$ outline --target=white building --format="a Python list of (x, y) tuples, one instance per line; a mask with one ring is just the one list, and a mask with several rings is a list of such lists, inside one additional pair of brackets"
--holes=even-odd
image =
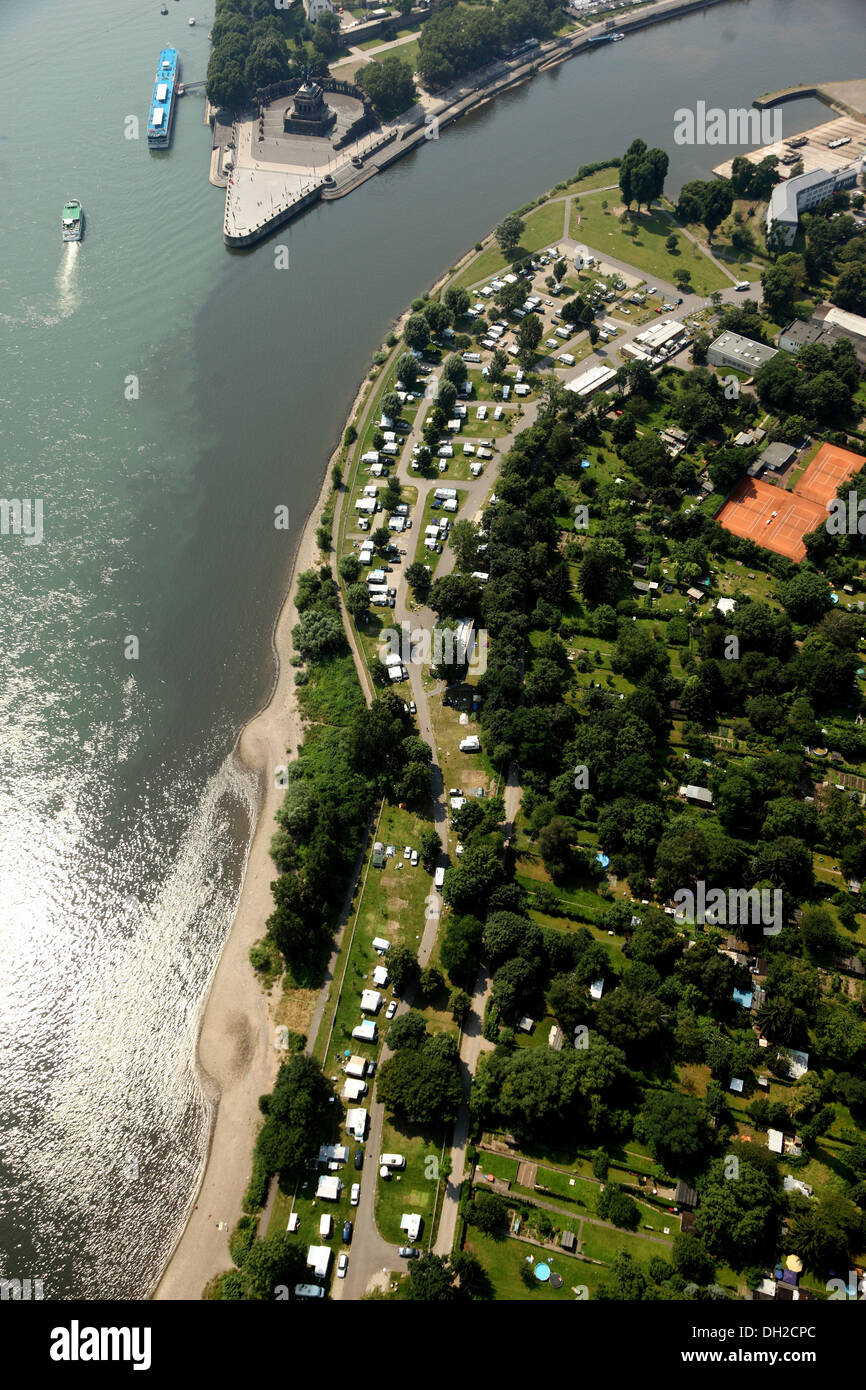
[(768, 205), (765, 220), (768, 233), (774, 225), (778, 227), (783, 246), (792, 246), (796, 236), (801, 213), (817, 206), (838, 190), (856, 186), (858, 176), (861, 171), (863, 162), (861, 158), (830, 174), (825, 169), (818, 169), (782, 181), (773, 188)]
[(566, 388), (583, 398), (593, 395), (598, 391), (602, 390), (614, 380), (616, 373), (614, 368), (601, 365), (592, 368), (566, 383)]
[(746, 372), (750, 375), (776, 355), (777, 350), (732, 332), (724, 332), (716, 338), (707, 350), (707, 362), (717, 367), (732, 367)]

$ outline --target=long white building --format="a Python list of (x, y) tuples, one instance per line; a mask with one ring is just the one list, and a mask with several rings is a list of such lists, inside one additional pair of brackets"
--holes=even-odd
[(795, 239), (801, 213), (817, 206), (838, 190), (855, 187), (863, 166), (862, 157), (832, 173), (819, 169), (783, 180), (772, 189), (765, 220), (768, 233), (774, 225), (778, 226), (784, 245), (791, 246)]

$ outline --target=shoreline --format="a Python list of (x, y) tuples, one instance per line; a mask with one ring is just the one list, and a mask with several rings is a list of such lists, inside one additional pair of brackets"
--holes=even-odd
[[(242, 1212), (242, 1200), (250, 1177), (254, 1142), (262, 1117), (257, 1103), (260, 1095), (271, 1090), (281, 1058), (273, 1046), (273, 1010), (281, 995), (278, 983), (265, 992), (247, 959), (250, 947), (265, 934), (265, 922), (274, 907), (270, 887), (276, 873), (269, 851), (275, 815), (285, 793), (266, 772), (295, 757), (304, 732), (293, 679), (291, 632), (298, 620), (295, 599), (299, 574), (318, 564), (319, 551), (316, 536), (319, 518), (331, 491), (331, 468), (340, 448), (339, 441), (328, 459), (319, 493), (306, 519), (292, 559), (288, 582), (271, 631), (271, 644), (275, 662), (274, 681), (267, 701), (243, 726), (229, 756), (257, 775), (260, 793), (237, 905), (202, 1011), (196, 1048), (196, 1068), (212, 1117), (205, 1164), (182, 1231), (149, 1297), (158, 1300), (200, 1300), (204, 1288), (213, 1276), (233, 1267), (227, 1240)], [(362, 401), (367, 378), (363, 379), (346, 420), (353, 419)]]

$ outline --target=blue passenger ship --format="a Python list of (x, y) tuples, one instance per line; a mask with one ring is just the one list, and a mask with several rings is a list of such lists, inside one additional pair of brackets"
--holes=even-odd
[(166, 149), (170, 146), (180, 67), (178, 50), (171, 48), (162, 49), (156, 75), (147, 130), (147, 144), (152, 149)]

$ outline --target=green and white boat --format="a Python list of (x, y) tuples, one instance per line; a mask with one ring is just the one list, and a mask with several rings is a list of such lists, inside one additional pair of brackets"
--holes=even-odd
[(63, 242), (81, 241), (83, 235), (84, 225), (84, 215), (82, 206), (80, 201), (76, 199), (71, 199), (64, 205), (61, 217), (61, 233)]

